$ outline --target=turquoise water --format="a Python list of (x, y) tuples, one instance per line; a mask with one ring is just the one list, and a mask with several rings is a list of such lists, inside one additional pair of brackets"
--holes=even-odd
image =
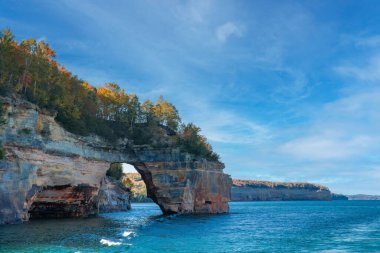
[(329, 202), (251, 202), (231, 203), (231, 213), (222, 215), (185, 216), (162, 216), (160, 211), (155, 204), (134, 204), (131, 212), (106, 214), (96, 218), (32, 221), (27, 224), (0, 226), (0, 252), (7, 252), (380, 252), (380, 201), (333, 201)]

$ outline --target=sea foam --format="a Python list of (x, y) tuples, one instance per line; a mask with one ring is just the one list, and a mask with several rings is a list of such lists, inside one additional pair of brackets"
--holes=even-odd
[(133, 233), (134, 232), (128, 231), (124, 231), (122, 235), (123, 237), (127, 237)]
[(109, 240), (103, 239), (101, 239), (100, 242), (101, 244), (109, 246), (116, 246), (121, 245), (121, 242), (114, 242)]

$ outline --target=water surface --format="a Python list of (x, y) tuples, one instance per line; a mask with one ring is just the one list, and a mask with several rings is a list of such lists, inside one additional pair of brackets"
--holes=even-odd
[(25, 224), (0, 226), (0, 252), (380, 252), (380, 201), (330, 201), (308, 202), (249, 202), (231, 203), (231, 213), (221, 215), (180, 215), (162, 216), (158, 207), (154, 204), (134, 204), (132, 211), (119, 213), (105, 214), (95, 218), (83, 219), (41, 220), (35, 220)]

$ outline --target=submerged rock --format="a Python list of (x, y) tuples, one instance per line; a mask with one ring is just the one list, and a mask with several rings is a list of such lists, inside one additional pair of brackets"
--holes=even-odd
[(128, 163), (134, 165), (146, 184), (148, 197), (158, 204), (164, 213), (220, 213), (229, 211), (228, 204), (232, 182), (230, 176), (223, 173), (224, 164), (217, 162), (212, 162), (192, 156), (175, 148), (155, 149), (148, 146), (131, 146), (128, 140), (110, 143), (96, 136), (82, 137), (68, 132), (59, 125), (54, 119), (54, 114), (42, 111), (36, 106), (26, 101), (4, 98), (0, 98), (0, 103), (3, 104), (5, 124), (0, 125), (0, 139), (5, 155), (0, 162), (0, 223), (16, 223), (28, 220), (30, 216), (35, 217), (83, 217), (98, 213), (98, 194), (107, 170), (112, 162)]
[(265, 181), (245, 180), (234, 179), (232, 189), (231, 188), (232, 201), (280, 201), (303, 200), (331, 200), (332, 198), (331, 193), (327, 187), (320, 185), (308, 183), (286, 183)]

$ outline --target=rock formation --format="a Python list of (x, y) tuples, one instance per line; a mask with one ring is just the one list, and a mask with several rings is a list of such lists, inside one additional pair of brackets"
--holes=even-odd
[(100, 189), (98, 195), (98, 209), (100, 213), (109, 212), (121, 211), (125, 211), (130, 210), (131, 206), (131, 192), (129, 188), (127, 188), (119, 181), (106, 176), (102, 180)]
[(232, 181), (229, 176), (223, 173), (224, 165), (220, 163), (198, 158), (174, 148), (159, 149), (133, 146), (126, 140), (111, 144), (95, 136), (83, 137), (72, 134), (63, 129), (54, 119), (55, 115), (41, 110), (36, 106), (28, 102), (9, 98), (0, 98), (3, 105), (5, 124), (0, 125), (0, 139), (5, 155), (4, 159), (0, 160), (0, 223), (15, 223), (28, 220), (30, 216), (35, 217), (82, 217), (97, 213), (99, 190), (103, 179), (111, 162), (124, 162), (134, 165), (146, 184), (149, 197), (158, 204), (164, 213), (216, 213), (227, 212)]
[(349, 195), (347, 196), (348, 200), (380, 200), (380, 196), (378, 195), (373, 195), (361, 194), (357, 194), (355, 195)]
[(231, 191), (231, 197), (232, 201), (279, 201), (302, 200), (331, 200), (331, 193), (327, 187), (319, 185), (308, 183), (280, 183), (265, 181), (243, 180), (233, 179), (233, 185)]

